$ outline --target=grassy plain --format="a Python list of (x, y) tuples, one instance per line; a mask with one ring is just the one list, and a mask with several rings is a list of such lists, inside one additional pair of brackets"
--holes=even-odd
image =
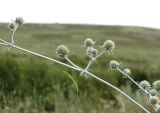
[[(5, 47), (0, 46), (0, 86), (1, 94), (0, 92), (1, 105), (8, 109), (7, 113), (44, 113), (48, 112), (59, 113), (124, 113), (133, 112), (142, 113), (138, 108), (127, 101), (121, 96), (116, 94), (104, 85), (92, 79), (87, 79), (79, 77), (79, 74), (61, 66), (13, 49), (9, 50)], [(136, 89), (136, 87), (127, 80), (123, 78), (121, 74), (116, 71), (109, 71), (109, 61), (113, 59), (121, 62), (121, 69), (128, 68), (132, 71), (132, 77), (138, 82), (145, 79), (152, 83), (154, 81), (160, 78), (160, 30), (140, 27), (122, 26), (106, 26), (88, 25), (54, 24), (27, 24), (20, 28), (19, 28), (15, 35), (16, 45), (57, 59), (56, 57), (55, 50), (58, 45), (63, 44), (69, 47), (72, 53), (70, 56), (71, 60), (81, 67), (85, 67), (87, 65), (88, 61), (85, 54), (85, 48), (83, 47), (83, 42), (88, 36), (96, 41), (95, 48), (101, 50), (100, 46), (102, 46), (104, 41), (108, 39), (115, 41), (116, 47), (112, 55), (104, 55), (102, 58), (98, 59), (94, 66), (89, 70), (98, 76), (115, 85), (123, 90), (148, 108), (151, 108), (141, 97)], [(11, 33), (4, 27), (8, 24), (0, 24), (0, 38), (10, 41)], [(67, 72), (77, 80), (79, 91), (77, 95), (76, 89), (72, 81), (68, 76)], [(0, 112), (6, 112), (5, 109), (1, 109)]]

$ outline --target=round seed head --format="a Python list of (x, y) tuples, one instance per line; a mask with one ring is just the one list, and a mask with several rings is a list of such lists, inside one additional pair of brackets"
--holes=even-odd
[(128, 75), (131, 75), (131, 71), (128, 69), (124, 69), (124, 71), (123, 72)]
[(145, 80), (140, 82), (140, 86), (144, 89), (149, 89), (151, 85), (150, 84), (148, 81)]
[(98, 53), (98, 50), (97, 49), (93, 49), (92, 54), (93, 57), (96, 57)]
[(149, 92), (150, 95), (152, 96), (156, 96), (157, 95), (157, 91), (155, 89), (151, 89)]
[(16, 23), (20, 25), (23, 25), (24, 23), (24, 19), (21, 17), (16, 17), (15, 22)]
[(94, 47), (88, 47), (86, 52), (87, 56), (91, 59), (97, 56), (98, 52), (98, 50), (93, 48)]
[(61, 45), (57, 47), (56, 52), (57, 56), (61, 58), (65, 58), (66, 55), (70, 52), (68, 48), (66, 46), (62, 45)]
[(85, 47), (89, 47), (93, 45), (95, 43), (91, 38), (87, 38), (86, 40), (85, 38), (84, 45)]
[(110, 68), (111, 70), (115, 69), (120, 65), (119, 62), (115, 61), (116, 60), (111, 60), (110, 63)]
[(16, 28), (16, 24), (12, 22), (13, 23), (9, 23), (8, 27), (11, 32), (13, 32)]
[(160, 80), (158, 80), (153, 83), (153, 87), (158, 91), (160, 91)]
[(160, 100), (159, 99), (157, 96), (152, 96), (149, 98), (149, 102), (153, 105), (154, 105), (158, 104)]
[(115, 43), (111, 40), (106, 40), (103, 45), (102, 47), (106, 50), (111, 51), (115, 48)]
[(86, 51), (87, 56), (92, 55), (92, 51), (95, 49), (92, 47), (88, 47)]

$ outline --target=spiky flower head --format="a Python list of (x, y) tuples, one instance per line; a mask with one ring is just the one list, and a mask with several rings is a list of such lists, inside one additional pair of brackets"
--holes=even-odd
[(144, 80), (140, 82), (140, 86), (144, 89), (149, 89), (151, 86), (149, 82), (145, 80)]
[(111, 52), (115, 47), (115, 43), (111, 40), (106, 40), (103, 45), (102, 47), (106, 50), (110, 51)]
[(117, 68), (120, 64), (120, 63), (114, 60), (111, 60), (110, 63), (110, 69), (112, 70)]
[(128, 68), (124, 69), (124, 71), (123, 72), (128, 75), (131, 75), (131, 73), (130, 69), (126, 69)]
[(98, 50), (93, 48), (94, 47), (88, 47), (86, 52), (87, 56), (91, 59), (97, 56), (98, 52)]
[(149, 102), (153, 105), (155, 105), (159, 103), (160, 101), (158, 97), (156, 96), (152, 96), (149, 98)]
[(97, 49), (93, 49), (92, 54), (93, 57), (96, 57), (98, 53), (98, 50)]
[(160, 91), (160, 80), (158, 80), (153, 83), (153, 87), (158, 91)]
[(12, 22), (10, 24), (9, 22), (8, 28), (12, 33), (16, 28), (16, 24)]
[(86, 47), (90, 47), (95, 43), (91, 38), (87, 38), (86, 40), (85, 38), (84, 45)]
[(152, 96), (156, 96), (158, 94), (157, 91), (158, 90), (152, 89), (149, 91), (149, 94)]
[(57, 56), (61, 58), (65, 58), (66, 55), (69, 54), (70, 51), (69, 50), (66, 46), (62, 45), (59, 45), (56, 50), (56, 52)]
[(21, 17), (16, 17), (15, 22), (16, 24), (23, 25), (24, 23), (24, 19)]

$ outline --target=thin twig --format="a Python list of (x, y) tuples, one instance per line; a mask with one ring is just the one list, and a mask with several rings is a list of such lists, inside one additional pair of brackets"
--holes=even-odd
[(147, 95), (150, 96), (150, 95), (147, 90), (144, 89), (135, 81), (128, 75), (121, 70), (122, 69), (117, 68), (118, 71), (124, 75), (136, 85)]
[(102, 79), (87, 71), (86, 72), (86, 73), (97, 80), (98, 80), (103, 83), (115, 90), (120, 93), (127, 98), (132, 102), (142, 109), (144, 111), (147, 113), (151, 113), (149, 111), (136, 101), (122, 91), (116, 87)]
[(79, 69), (81, 68), (78, 66), (69, 59), (68, 56), (65, 56), (66, 60), (73, 66)]
[(18, 24), (16, 22), (16, 26), (13, 32), (12, 31), (11, 42), (13, 46), (14, 43), (14, 35), (18, 27)]
[(105, 50), (100, 53), (94, 58), (90, 60), (86, 68), (84, 69), (88, 70), (92, 63), (102, 55), (107, 51)]

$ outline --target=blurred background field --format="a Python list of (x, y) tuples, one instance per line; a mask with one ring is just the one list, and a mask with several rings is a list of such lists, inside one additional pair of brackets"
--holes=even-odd
[[(141, 110), (131, 103), (126, 100), (125, 98), (113, 91), (103, 84), (91, 78), (86, 79), (78, 76), (80, 74), (67, 68), (22, 52), (14, 49), (8, 50), (8, 48), (0, 46), (0, 105), (2, 106), (0, 109), (0, 113), (77, 113), (136, 113), (143, 113)], [(95, 47), (101, 51), (100, 45), (101, 47), (104, 41), (108, 39), (115, 41), (116, 47), (112, 55), (105, 55), (101, 58), (91, 67), (90, 71), (92, 72), (101, 78), (120, 88), (146, 107), (152, 112), (151, 106), (145, 101), (145, 97), (138, 91), (136, 86), (135, 86), (126, 79), (122, 77), (122, 75), (116, 71), (110, 71), (109, 66), (109, 61), (114, 59), (121, 62), (121, 69), (128, 68), (132, 71), (132, 76), (138, 83), (142, 80), (147, 80), (152, 83), (154, 81), (160, 79), (160, 30), (156, 29), (138, 27), (124, 26), (107, 26), (85, 25), (57, 24), (27, 24), (20, 28), (19, 28), (15, 35), (16, 45), (51, 57), (57, 59), (56, 57), (55, 50), (57, 46), (63, 44), (69, 47), (71, 52), (70, 59), (78, 65), (84, 67), (88, 64), (88, 59), (85, 54), (86, 50), (83, 46), (83, 42), (88, 36), (96, 41)], [(0, 24), (0, 38), (10, 41), (11, 34), (8, 29), (5, 28), (8, 24)], [(72, 76), (78, 85), (78, 91), (76, 86), (70, 76)]]

